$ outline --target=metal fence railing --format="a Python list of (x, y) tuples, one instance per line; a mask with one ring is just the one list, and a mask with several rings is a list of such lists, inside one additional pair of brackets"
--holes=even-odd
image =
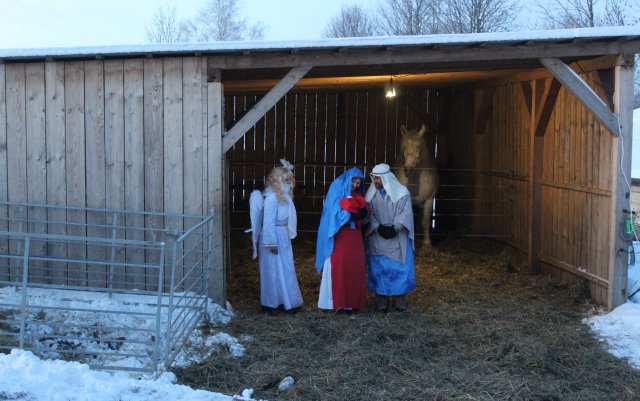
[(67, 207), (0, 202), (0, 349), (25, 348), (45, 358), (61, 358), (80, 361), (98, 369), (156, 372), (172, 363), (181, 350), (184, 342), (207, 312), (209, 275), (211, 263), (213, 212), (208, 216)]

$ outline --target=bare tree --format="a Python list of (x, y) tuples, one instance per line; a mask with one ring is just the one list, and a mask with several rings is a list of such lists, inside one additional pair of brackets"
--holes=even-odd
[[(169, 9), (169, 13), (162, 9), (156, 11), (150, 27), (147, 28), (147, 37), (150, 42), (197, 42), (208, 41), (253, 40), (262, 39), (267, 27), (261, 22), (250, 25), (248, 19), (242, 17), (240, 0), (207, 0), (195, 18), (184, 20), (178, 23), (175, 17), (175, 8)], [(171, 35), (164, 34), (170, 27)], [(155, 15), (160, 15), (156, 19)]]
[(165, 7), (160, 7), (155, 10), (150, 24), (146, 29), (147, 40), (152, 43), (170, 43), (179, 41), (179, 24), (177, 20), (175, 6), (169, 6)]
[(439, 22), (438, 14), (440, 9), (440, 2), (443, 0), (384, 0), (378, 10), (378, 15), (377, 24), (381, 33), (392, 36), (399, 35), (418, 35), (438, 33), (442, 31)]
[(621, 0), (606, 0), (604, 14), (601, 19), (599, 25), (606, 26), (616, 26), (637, 25), (640, 21), (640, 6), (637, 1)]
[(513, 28), (519, 12), (521, 8), (517, 0), (450, 0), (443, 3), (439, 14), (442, 28), (448, 33), (476, 33), (485, 32), (508, 31)]
[(598, 0), (552, 0), (550, 5), (539, 4), (544, 16), (544, 21), (545, 28), (552, 29), (590, 27), (595, 26), (596, 19), (594, 7)]
[(374, 36), (376, 33), (374, 17), (366, 12), (364, 9), (357, 5), (343, 6), (339, 14), (332, 18), (325, 29), (323, 36), (326, 37), (361, 37)]

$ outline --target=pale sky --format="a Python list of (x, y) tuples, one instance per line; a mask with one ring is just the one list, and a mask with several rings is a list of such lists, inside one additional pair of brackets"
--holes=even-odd
[[(146, 44), (145, 29), (149, 24), (155, 10), (161, 6), (174, 5), (180, 19), (193, 18), (206, 0), (0, 0), (0, 49), (26, 48), (75, 47), (84, 46)], [(338, 13), (343, 5), (358, 4), (366, 9), (374, 10), (382, 0), (241, 0), (243, 14), (252, 22), (261, 21), (268, 26), (264, 40), (269, 41), (308, 40), (320, 39), (329, 20)], [(524, 12), (522, 20), (530, 20)]]
[[(193, 18), (206, 0), (0, 0), (0, 48), (26, 48), (137, 44), (146, 44), (145, 28), (149, 23), (156, 8), (169, 4), (175, 5), (179, 18)], [(366, 8), (373, 8), (380, 0), (241, 0), (243, 14), (252, 22), (261, 21), (268, 26), (264, 40), (268, 41), (320, 39), (323, 31), (329, 20), (338, 13), (343, 4), (358, 4)]]

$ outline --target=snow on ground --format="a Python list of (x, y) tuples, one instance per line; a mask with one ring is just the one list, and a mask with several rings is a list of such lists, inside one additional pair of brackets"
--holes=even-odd
[[(87, 364), (57, 360), (42, 360), (29, 351), (13, 349), (10, 354), (0, 354), (0, 399), (24, 401), (111, 401), (116, 400), (139, 401), (173, 400), (194, 401), (227, 401), (250, 400), (254, 390), (246, 389), (239, 395), (232, 396), (201, 390), (197, 390), (176, 383), (176, 378), (171, 372), (165, 372), (156, 379), (150, 375), (142, 376), (138, 373), (92, 371)], [(597, 312), (585, 320), (614, 356), (627, 359), (632, 366), (640, 369), (640, 290), (630, 301), (609, 313)], [(235, 357), (244, 357), (246, 351), (241, 343), (251, 341), (251, 337), (244, 337), (239, 340), (215, 328), (228, 322), (233, 314), (210, 302), (208, 309), (214, 328), (210, 335), (206, 336), (196, 329), (186, 342), (190, 345), (176, 358), (175, 365), (185, 366), (202, 360), (213, 352), (228, 352)], [(133, 295), (116, 301), (105, 301), (104, 294), (84, 292), (80, 295), (70, 297), (68, 291), (60, 292), (50, 291), (46, 299), (40, 298), (37, 302), (46, 302), (48, 306), (63, 305), (73, 299), (77, 302), (93, 302), (113, 308), (122, 307), (144, 309), (146, 304)], [(628, 291), (630, 295), (640, 287), (640, 261), (629, 269)], [(15, 294), (15, 290), (0, 289), (0, 304), (7, 301), (7, 297)], [(148, 305), (151, 313), (155, 307)], [(51, 314), (50, 319), (57, 318)]]
[[(33, 352), (15, 349), (9, 354), (0, 354), (0, 400), (43, 401), (78, 401), (82, 400), (101, 401), (125, 400), (129, 401), (158, 400), (212, 401), (233, 400), (250, 400), (253, 391), (247, 388), (239, 395), (232, 396), (201, 390), (196, 390), (175, 383), (175, 376), (169, 372), (158, 375), (119, 371), (111, 372), (92, 370), (86, 363), (39, 359)], [(155, 300), (147, 295), (125, 294), (113, 294), (112, 298), (105, 293), (81, 291), (29, 289), (28, 305), (43, 307), (46, 312), (38, 312), (43, 315), (41, 324), (27, 326), (26, 342), (30, 343), (30, 333), (64, 335), (58, 332), (62, 327), (71, 327), (78, 338), (92, 337), (78, 332), (83, 328), (74, 326), (73, 321), (81, 322), (88, 327), (124, 327), (141, 329), (154, 324), (157, 308)], [(209, 335), (204, 335), (201, 330), (194, 330), (186, 342), (187, 346), (175, 357), (174, 366), (185, 366), (200, 361), (215, 352), (228, 352), (235, 357), (244, 357), (245, 348), (238, 339), (216, 329), (229, 322), (234, 313), (209, 301), (207, 307), (211, 329)], [(0, 288), (0, 310), (11, 310), (10, 305), (18, 305), (22, 294), (13, 287)], [(144, 358), (118, 357), (111, 356), (110, 365), (137, 368), (143, 367)], [(33, 346), (38, 354), (56, 357), (60, 351), (55, 341), (47, 340)], [(87, 355), (94, 353), (103, 358), (105, 341), (80, 341)], [(131, 354), (142, 338), (136, 338), (142, 331), (130, 330), (124, 332), (131, 337), (118, 350)], [(88, 313), (86, 310), (109, 311), (111, 313)], [(242, 341), (251, 341), (251, 337), (242, 337)], [(122, 335), (121, 331), (114, 331), (114, 336)], [(167, 319), (163, 311), (162, 319)]]
[(609, 352), (619, 358), (626, 358), (632, 366), (640, 369), (640, 257), (640, 243), (635, 242), (634, 245), (636, 256), (639, 260), (634, 265), (629, 267), (627, 291), (627, 294), (633, 295), (628, 302), (618, 307), (609, 313), (599, 313), (586, 319), (585, 320), (600, 339), (606, 342)]
[[(168, 319), (168, 296), (164, 296), (161, 301), (164, 306), (158, 311), (158, 296), (147, 293), (117, 293), (97, 292), (62, 289), (29, 288), (27, 300), (27, 323), (25, 327), (25, 342), (30, 343), (37, 354), (49, 359), (64, 359), (65, 354), (71, 352), (76, 360), (97, 366), (118, 367), (129, 370), (140, 369), (153, 370), (156, 330), (156, 316), (160, 316), (159, 353), (168, 347), (165, 339)], [(217, 349), (216, 345), (227, 346), (234, 357), (242, 356), (244, 349), (237, 341), (224, 333), (205, 339), (201, 338), (200, 332), (195, 329), (188, 341), (195, 346), (189, 349), (189, 358), (183, 352), (176, 355), (176, 364), (183, 366), (198, 353), (208, 352), (199, 358), (203, 358)], [(20, 311), (22, 292), (15, 287), (7, 286), (0, 289), (0, 310)], [(228, 323), (233, 313), (209, 301), (207, 309), (211, 325), (216, 326)], [(174, 307), (173, 316), (186, 316), (181, 320), (197, 322), (199, 309)], [(17, 313), (13, 319), (19, 320)], [(161, 364), (158, 369), (164, 369)]]
[(136, 379), (123, 372), (110, 373), (90, 370), (88, 365), (75, 362), (67, 362), (60, 360), (41, 360), (29, 351), (12, 350), (10, 355), (0, 354), (0, 399), (9, 400), (32, 401), (112, 401), (116, 400), (141, 401), (175, 400), (188, 401), (228, 401), (251, 400), (252, 390), (245, 390), (242, 395), (232, 396), (201, 390), (195, 390), (187, 386), (175, 384), (175, 376), (171, 373), (165, 373), (156, 380)]

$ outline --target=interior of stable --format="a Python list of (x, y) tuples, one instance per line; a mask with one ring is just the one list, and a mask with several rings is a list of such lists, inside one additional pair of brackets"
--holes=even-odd
[[(541, 229), (540, 258), (543, 270), (568, 278), (583, 278), (596, 299), (605, 301), (609, 232), (592, 227), (589, 222), (609, 223), (603, 213), (611, 199), (611, 135), (571, 93), (558, 85), (549, 71), (537, 59), (505, 64), (497, 62), (480, 65), (470, 62), (442, 65), (411, 65), (314, 68), (227, 152), (231, 231), (236, 233), (249, 227), (248, 198), (252, 189), (263, 189), (265, 176), (283, 157), (295, 165), (297, 205), (300, 231), (314, 233), (317, 229), (324, 195), (334, 178), (350, 167), (360, 167), (367, 174), (376, 163), (398, 164), (400, 126), (415, 127), (425, 124), (428, 144), (436, 159), (440, 181), (432, 216), (431, 239), (436, 247), (441, 239), (453, 236), (490, 237), (528, 254), (531, 230)], [(286, 69), (223, 71), (226, 129), (237, 121), (286, 73)], [(610, 106), (615, 57), (563, 60)], [(537, 136), (544, 137), (540, 228), (532, 226), (531, 181), (533, 167), (533, 144)], [(556, 95), (545, 131), (536, 135), (536, 120), (554, 90)], [(385, 97), (390, 84), (396, 88), (396, 97)], [(423, 211), (416, 209), (416, 222)], [(417, 238), (427, 234), (418, 229)]]
[[(612, 136), (574, 95), (559, 84), (538, 59), (516, 63), (462, 63), (437, 66), (406, 65), (313, 69), (227, 152), (231, 231), (236, 233), (249, 227), (248, 198), (252, 189), (263, 189), (265, 175), (284, 157), (295, 165), (297, 207), (300, 232), (314, 233), (318, 226), (323, 197), (334, 178), (352, 165), (363, 169), (366, 175), (375, 164), (383, 162), (395, 166), (399, 158), (400, 126), (417, 127), (424, 124), (429, 147), (436, 158), (440, 182), (433, 209), (430, 237), (435, 247), (441, 239), (453, 237), (488, 237), (528, 254), (532, 230), (540, 230), (540, 259), (543, 271), (568, 279), (583, 279), (596, 299), (606, 300), (609, 232), (596, 227), (608, 227), (610, 217), (605, 214), (612, 196)], [(282, 69), (260, 70), (260, 80), (251, 70), (223, 72), (225, 95), (225, 125), (233, 126), (287, 70)], [(564, 60), (611, 109), (616, 56)], [(535, 159), (541, 160), (541, 210), (538, 223), (532, 223), (532, 173)], [(427, 234), (420, 228), (421, 209), (416, 208), (417, 240)], [(538, 121), (545, 108), (549, 115), (541, 133)], [(390, 84), (397, 90), (395, 98), (384, 96)], [(543, 141), (536, 146), (543, 156), (534, 156), (534, 141), (541, 136)], [(555, 90), (553, 102), (547, 100)]]
[[(359, 167), (367, 174), (375, 164), (383, 163), (398, 166), (401, 125), (415, 129), (425, 124), (428, 148), (436, 158), (440, 182), (432, 220), (432, 235), (434, 242), (446, 235), (481, 235), (507, 240), (508, 233), (495, 231), (521, 217), (514, 216), (511, 195), (513, 188), (504, 182), (491, 182), (483, 186), (492, 195), (479, 203), (480, 189), (477, 182), (483, 169), (476, 167), (476, 153), (480, 138), (474, 136), (474, 97), (477, 92), (476, 85), (492, 78), (514, 74), (515, 70), (492, 71), (418, 72), (398, 68), (393, 74), (386, 75), (319, 78), (312, 76), (303, 80), (281, 100), (242, 138), (226, 154), (229, 167), (231, 230), (241, 230), (249, 226), (248, 199), (251, 190), (263, 188), (265, 176), (282, 157), (294, 164), (298, 202), (299, 225), (302, 232), (315, 232), (319, 221), (323, 197), (332, 181), (347, 168)], [(265, 81), (228, 81), (225, 74), (225, 117), (228, 128), (240, 119), (260, 98)], [(526, 175), (526, 168), (521, 157), (519, 166), (503, 166), (505, 175)], [(386, 91), (391, 84), (397, 92), (395, 97), (386, 97)], [(526, 152), (526, 144), (521, 140), (518, 151)], [(415, 212), (418, 223), (422, 212), (419, 208)], [(410, 190), (414, 191), (417, 184), (411, 182)], [(417, 236), (426, 235), (421, 229)], [(512, 107), (510, 111), (523, 112)]]

